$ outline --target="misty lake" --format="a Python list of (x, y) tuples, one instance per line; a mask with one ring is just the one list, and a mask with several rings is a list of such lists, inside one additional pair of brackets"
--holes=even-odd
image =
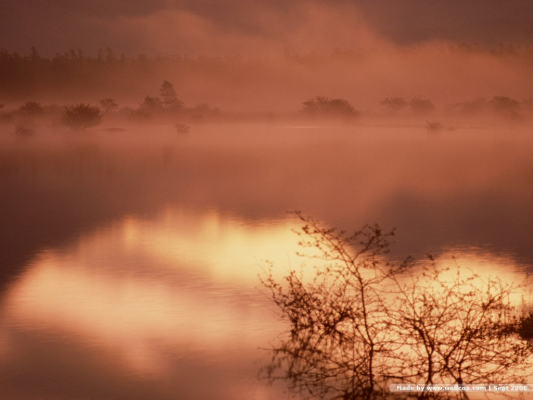
[(0, 145), (0, 394), (4, 400), (188, 399), (267, 400), (289, 398), (282, 383), (271, 385), (257, 377), (270, 360), (269, 348), (284, 328), (259, 280), (270, 260), (279, 276), (300, 263), (295, 233), (302, 223), (290, 211), (299, 210), (332, 226), (354, 231), (366, 223), (378, 223), (385, 229), (397, 229), (391, 258), (421, 257), (430, 252), (439, 263), (453, 262), (512, 281), (521, 281), (533, 265), (533, 137), (530, 126), (464, 127), (432, 133), (421, 126), (319, 126), (267, 124), (195, 125), (187, 135), (178, 135), (169, 125), (137, 126), (124, 131), (90, 130), (80, 135), (48, 128), (26, 141), (0, 130)]

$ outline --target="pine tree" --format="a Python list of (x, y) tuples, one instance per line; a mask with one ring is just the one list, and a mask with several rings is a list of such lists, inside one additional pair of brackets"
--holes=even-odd
[(165, 80), (160, 88), (160, 97), (162, 98), (162, 102), (165, 109), (171, 110), (175, 110), (179, 109), (183, 107), (183, 102), (177, 98), (175, 90), (173, 86), (170, 82)]

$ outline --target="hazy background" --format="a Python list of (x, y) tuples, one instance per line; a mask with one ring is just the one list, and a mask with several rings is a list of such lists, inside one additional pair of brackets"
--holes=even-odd
[(521, 100), (533, 95), (533, 3), (529, 1), (484, 0), (427, 2), (422, 0), (292, 1), (197, 0), (193, 1), (138, 0), (128, 1), (4, 0), (0, 6), (0, 48), (28, 56), (33, 45), (43, 59), (74, 50), (85, 57), (94, 57), (110, 48), (119, 59), (121, 55), (134, 59), (143, 53), (147, 58), (181, 55), (181, 63), (157, 62), (156, 66), (103, 74), (81, 73), (69, 83), (70, 90), (46, 87), (34, 82), (32, 88), (20, 93), (0, 91), (0, 100), (28, 100), (29, 95), (42, 102), (96, 100), (105, 96), (131, 104), (139, 103), (145, 95), (156, 93), (163, 79), (171, 80), (187, 105), (206, 102), (226, 110), (283, 112), (298, 110), (302, 102), (315, 95), (346, 98), (359, 110), (375, 109), (385, 96), (428, 97), (439, 106), (481, 97), (510, 96)]
[[(434, 256), (520, 282), (533, 263), (531, 228), (533, 224), (533, 1), (512, 0), (289, 0), (0, 0), (0, 392), (5, 400), (125, 399), (278, 399), (286, 397), (256, 378), (271, 356), (260, 349), (270, 346), (277, 328), (268, 298), (256, 289), (267, 258), (280, 268), (290, 267), (298, 238), (290, 231), (301, 224), (286, 211), (299, 210), (329, 225), (352, 231), (368, 223), (378, 223), (386, 230), (397, 228), (392, 258)], [(65, 113), (74, 102), (98, 106), (101, 99), (113, 99), (118, 105), (113, 111), (103, 110), (103, 123), (76, 132), (65, 125)], [(347, 100), (359, 113), (335, 120), (300, 112), (304, 102), (317, 96)], [(146, 96), (161, 100), (163, 81), (171, 82), (184, 108), (146, 108)], [(389, 97), (402, 97), (406, 106), (400, 113), (388, 112), (379, 102)], [(433, 102), (436, 110), (418, 114), (408, 103), (417, 98)]]

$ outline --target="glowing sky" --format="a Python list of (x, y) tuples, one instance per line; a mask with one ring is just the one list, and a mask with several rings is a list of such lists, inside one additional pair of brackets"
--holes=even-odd
[(247, 53), (260, 51), (281, 52), (285, 49), (309, 51), (315, 49), (354, 48), (387, 44), (411, 45), (419, 42), (444, 40), (496, 47), (499, 43), (525, 45), (533, 44), (533, 2), (526, 0), (448, 0), (438, 1), (416, 0), (297, 0), (291, 1), (269, 0), (96, 0), (3, 0), (0, 4), (0, 48), (27, 53), (32, 45), (47, 56), (73, 48), (93, 53), (100, 48), (112, 47), (117, 51), (132, 55), (142, 52), (149, 54), (164, 53), (208, 54), (213, 53)]

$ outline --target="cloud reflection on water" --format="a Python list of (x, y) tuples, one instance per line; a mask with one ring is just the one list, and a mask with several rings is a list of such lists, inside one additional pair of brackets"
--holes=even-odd
[[(42, 393), (42, 399), (67, 398), (66, 392), (86, 400), (96, 393), (107, 398), (140, 398), (138, 394), (150, 392), (153, 399), (168, 399), (180, 393), (188, 393), (187, 398), (202, 398), (216, 394), (215, 398), (277, 398), (278, 391), (255, 380), (257, 372), (268, 359), (268, 354), (257, 349), (268, 345), (282, 329), (267, 298), (257, 290), (263, 259), (273, 260), (276, 274), (286, 274), (288, 267), (297, 267), (301, 260), (295, 257), (297, 238), (290, 230), (298, 227), (299, 221), (290, 218), (250, 224), (241, 219), (213, 211), (199, 212), (169, 208), (152, 219), (127, 218), (106, 228), (100, 229), (63, 248), (47, 250), (38, 255), (27, 270), (8, 291), (3, 302), (0, 335), (0, 370), (6, 373), (0, 383), (12, 396), (7, 399), (24, 399), (24, 393)], [(449, 249), (436, 262), (440, 264), (458, 264), (473, 271), (501, 275), (520, 282), (523, 276), (521, 269), (512, 259), (482, 251)]]
[[(265, 398), (273, 398), (275, 390), (263, 388), (264, 384), (256, 382), (256, 374), (267, 354), (259, 349), (281, 329), (266, 298), (257, 290), (260, 256), (276, 257), (273, 249), (290, 235), (291, 221), (279, 221), (275, 224), (252, 227), (231, 218), (223, 218), (214, 211), (199, 215), (167, 210), (151, 221), (131, 218), (97, 231), (66, 248), (46, 251), (40, 254), (5, 296), (3, 310), (2, 349), (6, 348), (1, 369), (16, 367), (17, 361), (25, 357), (51, 357), (49, 353), (70, 351), (84, 353), (89, 350), (104, 368), (120, 369), (124, 374), (132, 373), (142, 380), (155, 380), (175, 391), (196, 382), (190, 390), (192, 398), (202, 398), (202, 386), (212, 379), (220, 398), (226, 396), (218, 392), (238, 392), (243, 389), (252, 398), (254, 392), (268, 391)], [(65, 361), (75, 369), (86, 368), (87, 358), (70, 359), (67, 353)], [(27, 384), (34, 381), (36, 371), (22, 367), (19, 373), (26, 376)], [(38, 349), (34, 355), (28, 353), (27, 339)], [(57, 360), (38, 359), (37, 363), (56, 364)], [(189, 369), (187, 380), (183, 380), (181, 369)], [(225, 376), (222, 381), (216, 382), (218, 376)]]

